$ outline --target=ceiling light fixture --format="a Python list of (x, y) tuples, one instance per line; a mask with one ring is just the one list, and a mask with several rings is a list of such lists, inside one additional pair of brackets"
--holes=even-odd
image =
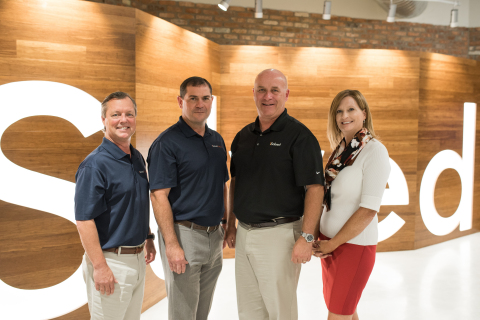
[(331, 18), (331, 1), (325, 1), (324, 3), (324, 7), (322, 19), (325, 20), (330, 20)]
[(390, 7), (387, 19), (387, 22), (391, 23), (395, 22), (395, 17), (397, 6), (397, 4), (393, 4), (393, 0), (391, 0), (390, 3)]
[(452, 28), (458, 27), (458, 9), (454, 7), (451, 11), (451, 15), (450, 26)]
[(255, 18), (263, 18), (262, 4), (262, 0), (255, 0)]
[(221, 4), (218, 4), (219, 8), (223, 10), (223, 11), (227, 11), (229, 7), (229, 2), (230, 4), (231, 0), (223, 0), (219, 3)]

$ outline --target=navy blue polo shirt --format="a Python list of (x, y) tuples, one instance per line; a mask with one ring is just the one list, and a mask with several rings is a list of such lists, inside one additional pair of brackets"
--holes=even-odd
[(134, 246), (142, 244), (145, 240), (149, 229), (149, 185), (145, 167), (145, 162), (140, 152), (131, 146), (131, 158), (112, 142), (104, 137), (102, 144), (93, 151), (80, 165), (76, 173), (75, 204), (75, 219), (81, 221), (94, 219), (97, 228), (101, 247), (105, 249), (121, 246)]
[(308, 128), (300, 122), (287, 114), (286, 108), (284, 111), (268, 129), (261, 132), (258, 116), (255, 122), (248, 125), (238, 132), (231, 145), (232, 156), (230, 169), (232, 178), (235, 176), (234, 212), (239, 221), (247, 223), (260, 223), (270, 221), (275, 218), (284, 217), (302, 217), (304, 210), (305, 186), (315, 184), (324, 185), (323, 168), (321, 151), (318, 141)]
[(180, 117), (178, 122), (161, 133), (150, 147), (147, 160), (151, 190), (171, 188), (168, 198), (171, 206), (175, 221), (187, 220), (203, 226), (213, 226), (219, 224), (224, 214), (224, 199), (223, 195), (225, 183), (229, 178), (226, 162), (227, 156), (224, 142), (220, 134), (206, 127), (205, 133), (203, 137), (198, 134)]

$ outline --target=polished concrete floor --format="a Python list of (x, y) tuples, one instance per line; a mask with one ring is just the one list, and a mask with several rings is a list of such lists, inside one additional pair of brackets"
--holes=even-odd
[[(480, 319), (480, 233), (474, 234), (418, 250), (395, 252), (378, 253), (375, 267), (358, 306), (359, 318), (365, 320), (476, 320)], [(299, 319), (327, 319), (327, 310), (323, 299), (320, 262), (317, 258), (302, 267), (298, 289)], [(224, 260), (224, 267), (219, 279), (209, 319), (213, 320), (238, 319), (236, 301), (234, 270), (234, 259)], [(167, 319), (167, 300), (166, 298), (142, 314), (142, 320)]]

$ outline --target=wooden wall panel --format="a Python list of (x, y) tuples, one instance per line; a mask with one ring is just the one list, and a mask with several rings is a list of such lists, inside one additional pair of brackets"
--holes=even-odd
[(221, 77), (222, 117), (221, 130), (228, 149), (236, 133), (247, 124), (254, 121), (257, 115), (252, 90), (255, 77), (259, 72), (267, 68), (277, 68), (286, 75), (289, 83), (290, 95), (286, 105), (289, 114), (301, 121), (314, 133), (325, 153), (325, 163), (331, 152), (326, 135), (327, 118), (331, 102), (337, 93), (345, 89), (358, 89), (364, 94), (371, 108), (375, 130), (389, 151), (391, 158), (395, 160), (404, 172), (409, 187), (410, 205), (383, 207), (379, 215), (380, 220), (393, 210), (407, 222), (401, 231), (391, 238), (379, 244), (378, 250), (383, 251), (413, 249), (415, 221), (416, 183), (416, 143), (418, 131), (417, 123), (419, 90), (419, 66), (420, 60), (417, 54), (397, 51), (379, 50), (352, 50), (309, 48), (287, 48), (244, 46), (221, 46)]
[[(39, 80), (59, 82), (76, 87), (90, 94), (100, 101), (111, 92), (119, 90), (129, 92), (135, 98), (135, 10), (86, 2), (53, 0), (45, 1), (29, 1), (1, 0), (0, 5), (0, 85), (16, 81)], [(0, 201), (0, 279), (15, 287), (26, 289), (38, 289), (54, 285), (68, 278), (80, 266), (83, 251), (76, 227), (73, 223), (55, 215)], [(59, 118), (38, 116), (23, 119), (10, 126), (1, 138), (1, 148), (6, 157), (19, 166), (48, 175), (73, 182), (75, 173), (81, 161), (102, 142), (103, 133), (99, 132), (85, 139), (71, 123)], [(57, 319), (90, 319), (86, 306)], [(25, 196), (36, 190), (29, 190), (26, 181)], [(1, 105), (3, 113), (8, 111), (8, 106)], [(65, 100), (65, 108), (69, 108), (69, 101)]]
[(219, 81), (220, 77), (219, 54), (219, 45), (198, 35), (141, 11), (137, 9), (136, 14), (137, 21), (136, 28), (137, 32), (136, 41), (136, 89), (137, 101), (142, 107), (139, 111), (137, 129), (137, 147), (146, 157), (151, 144), (160, 133), (178, 121), (181, 111), (177, 102), (180, 84), (186, 79), (192, 76), (199, 76), (205, 78), (211, 83), (214, 95), (218, 95), (220, 90)]
[[(422, 53), (421, 58), (420, 97), (419, 120), (417, 187), (419, 191), (422, 176), (426, 167), (435, 154), (446, 149), (453, 150), (462, 156), (463, 126), (463, 108), (465, 102), (474, 102), (480, 105), (480, 79), (480, 65), (477, 61), (436, 54)], [(480, 214), (478, 209), (480, 202), (480, 181), (479, 177), (480, 161), (477, 151), (475, 162), (473, 229), (461, 232), (458, 228), (450, 234), (443, 236), (435, 236), (430, 233), (423, 222), (418, 204), (416, 211), (415, 248), (419, 248), (438, 243), (476, 232), (480, 231)], [(435, 205), (440, 215), (444, 217), (451, 216), (455, 211), (460, 201), (461, 180), (456, 171), (450, 169), (445, 171), (440, 175), (435, 188)], [(479, 114), (477, 114), (477, 125), (476, 150), (480, 150), (479, 133)]]

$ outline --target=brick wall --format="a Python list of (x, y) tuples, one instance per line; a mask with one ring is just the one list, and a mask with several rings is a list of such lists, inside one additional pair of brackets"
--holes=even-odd
[(475, 59), (480, 61), (480, 28), (470, 28), (469, 30), (470, 34), (470, 38), (469, 45), (470, 45), (469, 50), (469, 54), (471, 59)]
[(480, 59), (480, 55), (472, 54), (480, 50), (480, 28), (454, 28), (424, 24), (401, 22), (390, 23), (380, 20), (371, 20), (332, 16), (330, 21), (323, 20), (321, 14), (263, 9), (264, 17), (260, 19), (254, 19), (254, 9), (241, 7), (230, 6), (227, 12), (222, 11), (215, 5), (178, 1), (144, 0), (89, 0), (97, 2), (135, 7), (156, 16), (203, 36), (219, 44), (242, 45), (256, 45), (298, 47), (372, 48), (377, 49), (391, 49), (430, 52), (440, 53), (467, 58)]

